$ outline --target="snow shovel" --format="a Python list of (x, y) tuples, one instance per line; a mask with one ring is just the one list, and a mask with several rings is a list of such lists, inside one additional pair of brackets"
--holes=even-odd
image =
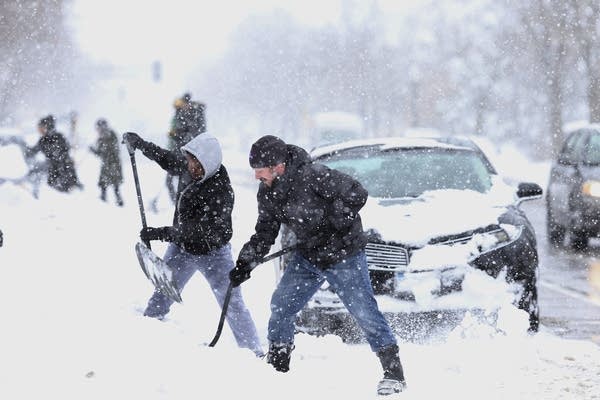
[[(214, 347), (218, 341), (222, 332), (223, 327), (232, 292), (233, 288), (231, 282), (228, 287), (222, 308), (221, 314), (216, 333), (214, 337), (208, 346), (210, 347)], [(299, 245), (294, 243), (294, 245), (284, 248), (270, 255), (264, 257), (263, 259), (259, 260), (255, 267), (261, 264), (279, 257), (295, 249)]]
[[(151, 246), (149, 240), (142, 243), (137, 243), (135, 248), (138, 260), (142, 270), (146, 276), (159, 291), (167, 296), (175, 302), (182, 303), (180, 292), (172, 278), (173, 274), (171, 268), (159, 257), (151, 251)], [(125, 139), (125, 134), (123, 140), (127, 147), (131, 162), (139, 207), (143, 228), (147, 227), (146, 219), (135, 158), (135, 151)]]
[(181, 303), (182, 299), (179, 291), (173, 280), (173, 276), (172, 271), (168, 264), (148, 248), (144, 243), (138, 242), (135, 247), (136, 252), (141, 268), (148, 278), (158, 290), (174, 301)]

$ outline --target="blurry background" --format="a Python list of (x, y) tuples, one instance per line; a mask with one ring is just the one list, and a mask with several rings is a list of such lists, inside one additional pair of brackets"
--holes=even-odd
[(227, 140), (249, 144), (261, 134), (272, 133), (302, 144), (314, 114), (323, 111), (345, 111), (361, 116), (365, 137), (401, 135), (409, 128), (431, 128), (450, 134), (482, 135), (495, 142), (511, 141), (529, 150), (532, 157), (545, 158), (555, 152), (568, 122), (582, 120), (600, 122), (600, 3), (596, 0), (449, 0), (427, 1), (388, 0), (252, 1), (158, 1), (25, 0), (0, 2), (0, 125), (33, 130), (38, 119), (49, 112), (57, 116), (64, 132), (75, 117), (79, 134), (93, 136), (93, 120), (105, 116), (118, 131), (137, 130), (147, 136), (166, 139), (174, 99), (186, 91), (207, 104), (208, 130)]

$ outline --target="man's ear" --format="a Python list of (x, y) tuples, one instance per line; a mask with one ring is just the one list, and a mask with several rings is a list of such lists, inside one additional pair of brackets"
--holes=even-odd
[(280, 163), (273, 167), (273, 171), (279, 176), (283, 175), (283, 174), (285, 171), (285, 163)]

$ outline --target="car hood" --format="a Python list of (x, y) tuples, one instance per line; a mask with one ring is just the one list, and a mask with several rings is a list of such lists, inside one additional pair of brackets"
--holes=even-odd
[(441, 190), (426, 192), (417, 198), (391, 199), (369, 198), (366, 204), (361, 211), (364, 231), (371, 230), (378, 234), (383, 241), (399, 243), (410, 247), (422, 247), (436, 237), (453, 235), (466, 232), (493, 224), (499, 224), (499, 218), (516, 199), (515, 190), (497, 179), (488, 192), (482, 193), (470, 190)]

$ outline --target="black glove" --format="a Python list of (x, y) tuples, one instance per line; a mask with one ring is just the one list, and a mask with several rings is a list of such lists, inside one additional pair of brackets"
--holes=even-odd
[(133, 132), (127, 132), (123, 134), (123, 143), (128, 145), (133, 150), (141, 148), (145, 142), (139, 135)]
[(143, 242), (147, 242), (152, 240), (171, 241), (171, 227), (161, 227), (157, 228), (151, 227), (145, 227), (140, 232), (140, 237)]
[(239, 286), (242, 283), (251, 278), (251, 274), (252, 268), (250, 263), (246, 262), (247, 261), (238, 260), (235, 267), (229, 272), (229, 276), (231, 284), (235, 287)]
[(343, 201), (338, 199), (333, 202), (329, 219), (330, 223), (338, 230), (343, 230), (349, 228), (353, 223), (358, 213), (354, 213), (349, 207), (344, 206)]

